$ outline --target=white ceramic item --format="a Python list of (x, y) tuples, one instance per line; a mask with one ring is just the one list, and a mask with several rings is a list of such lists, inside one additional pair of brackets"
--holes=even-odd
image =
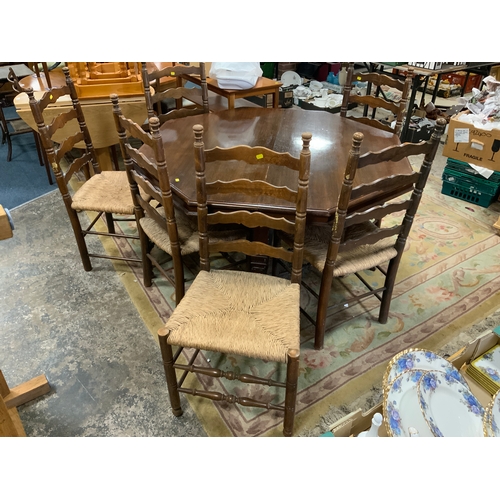
[(320, 91), (323, 87), (323, 86), (320, 82), (313, 80), (309, 83), (309, 88), (314, 92)]
[(302, 79), (298, 73), (291, 71), (286, 71), (282, 74), (281, 79), (281, 81), (285, 87), (292, 85), (301, 85), (302, 83)]
[(483, 437), (483, 421), (484, 409), (467, 386), (453, 378), (447, 377), (445, 372), (434, 370), (425, 372), (418, 385), (418, 396), (423, 416), (436, 437)]
[(375, 413), (372, 419), (371, 428), (366, 431), (364, 431), (358, 434), (358, 437), (379, 437), (379, 429), (383, 421), (383, 416), (379, 413)]
[(419, 406), (417, 388), (419, 380), (425, 372), (420, 370), (408, 370), (395, 378), (392, 383), (388, 391), (384, 394), (383, 409), (387, 432), (389, 436), (398, 437), (411, 437), (410, 429), (415, 428), (419, 430), (420, 437), (434, 437), (422, 414)]

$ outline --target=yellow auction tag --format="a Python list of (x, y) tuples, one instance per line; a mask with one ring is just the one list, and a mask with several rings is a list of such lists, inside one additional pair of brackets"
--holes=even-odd
[(181, 180), (179, 178), (175, 178), (175, 182), (179, 182)]
[(172, 71), (171, 74), (171, 76), (175, 76), (175, 72)]
[(264, 156), (263, 154), (260, 154), (256, 155), (256, 158), (260, 160), (261, 158), (262, 160)]
[(49, 96), (50, 101), (51, 100), (53, 99), (53, 95), (51, 93)]
[(361, 78), (359, 75), (357, 78), (358, 81), (362, 79)]

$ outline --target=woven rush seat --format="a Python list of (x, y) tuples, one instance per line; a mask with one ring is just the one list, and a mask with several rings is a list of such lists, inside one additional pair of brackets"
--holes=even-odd
[[(176, 210), (176, 221), (181, 255), (188, 255), (199, 251), (199, 237), (197, 224), (197, 220), (188, 216), (181, 210)], [(149, 217), (143, 217), (138, 221), (146, 234), (154, 244), (170, 255), (172, 255), (172, 251), (170, 239), (168, 232), (153, 219)], [(234, 240), (245, 237), (247, 232), (243, 230), (227, 229), (229, 230), (211, 231), (211, 240), (215, 242), (223, 239), (227, 241)], [(158, 207), (157, 210), (163, 217), (166, 217), (163, 207)]]
[[(395, 241), (395, 237), (390, 237), (377, 241), (376, 243), (368, 245), (360, 245), (349, 251), (339, 251), (335, 262), (335, 266), (333, 270), (333, 277), (339, 277), (383, 264), (397, 255), (397, 251), (394, 246)], [(304, 256), (313, 266), (321, 272), (323, 272), (328, 250), (328, 246), (331, 236), (332, 230), (330, 226), (310, 226), (306, 228), (305, 239)], [(346, 241), (359, 238), (377, 230), (377, 226), (369, 221), (363, 223), (351, 226), (345, 231)]]
[(201, 270), (164, 327), (169, 331), (168, 343), (172, 345), (181, 345), (185, 347), (195, 347), (200, 349), (257, 358), (269, 361), (286, 362), (289, 349), (300, 349), (300, 315), (299, 311), (300, 287), (298, 283), (293, 284), (288, 280), (260, 274), (229, 270), (212, 270), (208, 272)]
[(93, 176), (80, 187), (73, 196), (72, 210), (86, 210), (130, 215), (134, 215), (134, 207), (126, 171), (104, 171), (99, 174)]

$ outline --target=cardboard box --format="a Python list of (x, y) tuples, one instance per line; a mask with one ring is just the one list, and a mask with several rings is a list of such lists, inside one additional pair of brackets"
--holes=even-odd
[(447, 137), (443, 150), (443, 156), (444, 156), (490, 169), (491, 170), (500, 171), (500, 153), (496, 153), (500, 150), (500, 129), (493, 130), (489, 131), (475, 127), (474, 125), (459, 121), (459, 117), (470, 112), (464, 111), (450, 119)]
[[(491, 396), (486, 390), (467, 375), (466, 370), (467, 366), (474, 360), (496, 345), (500, 343), (500, 336), (492, 331), (488, 331), (449, 357), (448, 360), (459, 370), (466, 380), (472, 393), (485, 408), (491, 400)], [(356, 437), (360, 432), (368, 430), (371, 425), (371, 421), (375, 413), (383, 414), (383, 403), (381, 402), (364, 413), (359, 409), (337, 421), (330, 429), (334, 437)], [(387, 437), (385, 423), (379, 429), (379, 437)]]

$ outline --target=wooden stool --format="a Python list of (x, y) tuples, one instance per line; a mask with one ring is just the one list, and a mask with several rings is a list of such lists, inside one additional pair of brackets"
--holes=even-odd
[(26, 435), (17, 411), (17, 407), (23, 404), (49, 392), (50, 386), (44, 374), (19, 385), (12, 389), (9, 388), (0, 369), (0, 437), (25, 437)]

